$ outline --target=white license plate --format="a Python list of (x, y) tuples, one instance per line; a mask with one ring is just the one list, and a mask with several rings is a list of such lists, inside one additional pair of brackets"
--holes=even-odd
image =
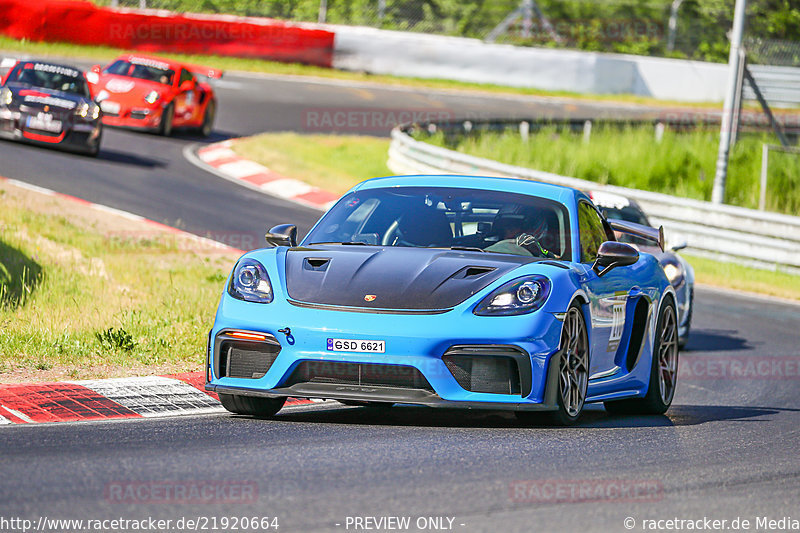
[(385, 353), (385, 341), (381, 340), (361, 340), (339, 339), (327, 338), (327, 350), (335, 352), (379, 353)]
[(121, 108), (120, 104), (112, 101), (103, 101), (100, 103), (100, 107), (103, 112), (114, 114), (119, 114)]
[(43, 131), (54, 133), (60, 133), (62, 129), (62, 122), (58, 120), (53, 120), (52, 115), (41, 113), (35, 117), (28, 117), (26, 125), (28, 129)]

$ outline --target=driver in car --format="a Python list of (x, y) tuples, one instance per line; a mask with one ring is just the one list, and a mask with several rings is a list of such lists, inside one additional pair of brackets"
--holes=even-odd
[(530, 225), (526, 224), (523, 217), (516, 217), (512, 216), (503, 218), (495, 223), (500, 236), (501, 240), (485, 249), (488, 252), (503, 253), (524, 256), (546, 258), (561, 259), (558, 255), (544, 248), (540, 242), (546, 236), (548, 229), (547, 222), (543, 218)]

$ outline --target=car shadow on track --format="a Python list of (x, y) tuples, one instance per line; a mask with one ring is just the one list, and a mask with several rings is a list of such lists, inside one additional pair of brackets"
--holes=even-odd
[(167, 161), (142, 156), (127, 152), (123, 152), (105, 148), (102, 148), (96, 159), (99, 161), (135, 166), (152, 169), (166, 167)]
[(286, 412), (266, 420), (322, 424), (333, 424), (411, 427), (494, 428), (529, 428), (562, 430), (596, 428), (631, 428), (691, 426), (713, 421), (734, 420), (764, 422), (755, 418), (775, 414), (781, 411), (800, 411), (788, 409), (759, 407), (683, 405), (672, 407), (666, 415), (610, 415), (600, 406), (587, 406), (578, 424), (567, 428), (552, 426), (544, 419), (521, 422), (511, 412), (491, 411), (477, 411), (453, 409), (439, 409), (411, 406), (395, 406), (391, 408), (353, 407), (334, 407), (321, 410)]
[(745, 338), (738, 336), (736, 330), (692, 330), (686, 348), (687, 351), (695, 352), (706, 351), (734, 351), (749, 350), (753, 348)]

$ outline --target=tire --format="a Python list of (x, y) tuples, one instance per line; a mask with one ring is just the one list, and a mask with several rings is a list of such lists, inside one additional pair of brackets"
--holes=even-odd
[(272, 398), (253, 397), (219, 393), (220, 401), (225, 409), (236, 414), (265, 417), (273, 416), (282, 408), (286, 400), (286, 397)]
[(623, 400), (604, 402), (605, 410), (611, 413), (630, 414), (664, 414), (671, 405), (677, 384), (679, 343), (677, 333), (677, 314), (672, 299), (667, 299), (659, 312), (647, 393), (643, 398), (638, 398)]
[(160, 122), (158, 133), (163, 136), (170, 136), (173, 130), (174, 110), (173, 104), (171, 103), (163, 110), (162, 114), (161, 123)]
[(543, 420), (554, 425), (565, 426), (574, 424), (580, 416), (584, 406), (588, 387), (589, 367), (589, 344), (585, 318), (579, 304), (573, 304), (567, 311), (562, 329), (559, 352), (554, 356), (550, 364), (559, 364), (559, 372), (557, 402), (557, 410), (545, 412), (527, 411), (519, 411), (515, 413), (518, 419), (529, 422)]
[(213, 100), (208, 103), (205, 111), (202, 124), (198, 130), (198, 133), (203, 137), (209, 137), (213, 132), (213, 126), (216, 114), (216, 102)]

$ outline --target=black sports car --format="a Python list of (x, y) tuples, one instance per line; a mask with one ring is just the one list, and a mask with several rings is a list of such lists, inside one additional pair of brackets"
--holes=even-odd
[(2, 79), (0, 83), (0, 138), (30, 142), (61, 147), (94, 155), (99, 152), (102, 134), (101, 113), (100, 107), (92, 100), (84, 74), (78, 69), (63, 65), (26, 60), (16, 62)]

